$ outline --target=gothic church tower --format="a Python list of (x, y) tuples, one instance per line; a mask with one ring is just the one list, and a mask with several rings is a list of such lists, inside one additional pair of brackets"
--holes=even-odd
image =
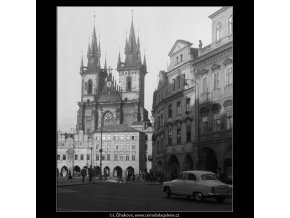
[(137, 42), (136, 40), (133, 22), (133, 15), (131, 25), (129, 39), (126, 38), (125, 47), (125, 62), (121, 62), (120, 52), (117, 65), (117, 70), (119, 74), (119, 81), (121, 89), (122, 95), (123, 106), (124, 116), (124, 124), (131, 124), (134, 122), (140, 122), (148, 119), (148, 113), (144, 106), (144, 94), (145, 76), (147, 72), (145, 54), (144, 56), (144, 60), (142, 65), (141, 57), (139, 36)]
[(98, 46), (95, 27), (94, 25), (91, 42), (88, 46), (87, 57), (87, 64), (86, 68), (83, 64), (83, 59), (82, 57), (80, 69), (80, 74), (82, 78), (81, 93), (81, 101), (77, 103), (79, 106), (77, 122), (77, 131), (81, 130), (86, 133), (90, 133), (97, 129), (98, 123), (98, 113), (96, 113), (98, 106), (97, 100), (100, 93), (104, 85), (104, 80), (107, 74), (106, 69), (101, 69), (100, 62), (101, 55), (100, 42)]

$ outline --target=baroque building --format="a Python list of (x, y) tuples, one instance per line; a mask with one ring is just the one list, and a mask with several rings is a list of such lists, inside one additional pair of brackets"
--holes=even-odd
[[(96, 31), (93, 27), (92, 39), (88, 46), (87, 57), (87, 65), (84, 67), (83, 58), (81, 60), (80, 72), (81, 78), (81, 99), (78, 105), (76, 132), (73, 134), (58, 133), (58, 171), (64, 174), (69, 170), (76, 171), (85, 166), (91, 165), (99, 168), (100, 154), (99, 132), (103, 133), (105, 148), (111, 147), (109, 150), (104, 150), (103, 160), (107, 170), (112, 177), (116, 175), (114, 169), (120, 169), (124, 176), (128, 168), (135, 173), (139, 173), (151, 169), (152, 151), (152, 129), (151, 124), (148, 118), (148, 111), (144, 108), (145, 77), (147, 70), (145, 54), (144, 55), (143, 64), (141, 60), (140, 44), (139, 37), (136, 39), (132, 16), (129, 38), (126, 38), (125, 47), (125, 60), (121, 62), (121, 57), (120, 52), (117, 63), (117, 69), (119, 76), (118, 83), (114, 78), (110, 67), (107, 68), (106, 59), (103, 69), (100, 64), (101, 54), (100, 42), (97, 42)], [(131, 141), (129, 133), (135, 135), (134, 144), (135, 152), (129, 149)], [(75, 166), (71, 163), (78, 163)]]
[(199, 42), (199, 48), (189, 48), (192, 44), (183, 40), (178, 40), (169, 53), (170, 61), (168, 72), (160, 72), (158, 88), (154, 93), (154, 98), (152, 114), (155, 120), (153, 140), (153, 152), (154, 168), (158, 171), (164, 173), (166, 179), (171, 179), (174, 171), (178, 173), (185, 170), (194, 169), (207, 170), (216, 172), (219, 167), (224, 174), (226, 181), (230, 182), (232, 178), (232, 127), (233, 75), (232, 35), (233, 29), (232, 7), (224, 7), (208, 17), (212, 20), (212, 43), (202, 48), (201, 39)]

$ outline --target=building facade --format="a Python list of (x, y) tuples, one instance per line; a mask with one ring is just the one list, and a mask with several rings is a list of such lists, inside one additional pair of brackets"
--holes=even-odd
[[(194, 169), (208, 170), (216, 172), (219, 167), (225, 175), (226, 180), (230, 181), (232, 176), (232, 121), (233, 111), (232, 107), (233, 97), (233, 73), (232, 36), (233, 30), (232, 7), (224, 7), (208, 17), (212, 19), (212, 44), (202, 47), (202, 41), (199, 41), (199, 49), (190, 48), (191, 43), (178, 39), (169, 54), (170, 58), (170, 64), (168, 72), (160, 72), (158, 88), (154, 93), (154, 100), (152, 113), (155, 121), (153, 143), (153, 150), (154, 168), (164, 173), (166, 179), (171, 179), (174, 173), (178, 173), (183, 170)], [(191, 54), (190, 60), (185, 58), (184, 54)]]
[[(58, 169), (61, 176), (66, 176), (68, 170), (74, 169), (74, 173), (80, 173), (81, 168), (88, 167), (91, 165), (96, 167), (98, 173), (101, 171), (100, 164), (102, 158), (102, 173), (108, 173), (108, 175), (115, 177), (118, 171), (125, 177), (129, 171), (135, 174), (139, 174), (145, 171), (148, 163), (144, 154), (146, 154), (146, 147), (144, 147), (146, 134), (131, 127), (126, 125), (108, 125), (101, 129), (99, 129), (94, 133), (92, 139), (87, 134), (83, 134), (82, 131), (72, 134), (62, 134), (60, 131), (58, 135), (59, 140), (57, 160), (58, 162)], [(102, 157), (100, 151), (102, 147)], [(102, 136), (102, 142), (100, 141)]]
[(232, 179), (232, 138), (233, 116), (233, 11), (232, 7), (224, 7), (208, 17), (212, 20), (212, 43), (199, 49), (199, 54), (198, 59), (192, 64), (196, 67), (194, 73), (199, 86), (199, 127), (200, 131), (199, 136), (199, 165), (200, 169), (207, 169), (216, 172), (219, 167), (225, 176), (225, 180), (230, 182)]
[(193, 144), (196, 138), (195, 127), (197, 125), (195, 121), (195, 91), (191, 81), (194, 79), (192, 62), (197, 58), (198, 50), (197, 48), (191, 48), (192, 43), (182, 40), (177, 40), (169, 53), (170, 63), (167, 72), (161, 71), (159, 73), (159, 82), (157, 90), (154, 92), (152, 116), (154, 117), (154, 123), (153, 150), (154, 168), (157, 174), (163, 173), (166, 180), (172, 178), (172, 173), (177, 171), (194, 169), (195, 150), (196, 148)]
[[(96, 167), (100, 170), (106, 169), (110, 175), (115, 176), (116, 168), (125, 175), (128, 169), (137, 174), (151, 168), (152, 152), (152, 129), (151, 124), (148, 118), (148, 113), (144, 106), (144, 102), (145, 76), (147, 72), (146, 59), (144, 54), (143, 64), (141, 60), (140, 43), (139, 38), (136, 40), (132, 17), (129, 39), (126, 39), (125, 46), (125, 59), (122, 63), (120, 52), (117, 64), (117, 69), (119, 76), (119, 81), (117, 82), (112, 75), (111, 68), (107, 68), (106, 60), (103, 69), (100, 65), (101, 51), (100, 44), (97, 40), (95, 27), (93, 28), (92, 39), (88, 46), (87, 59), (87, 65), (84, 67), (83, 58), (81, 60), (80, 72), (82, 85), (81, 86), (81, 100), (78, 105), (76, 132), (72, 134), (64, 134), (60, 132), (58, 135), (57, 153), (57, 170), (61, 175), (65, 175), (69, 171), (79, 172), (80, 168), (91, 165)], [(104, 141), (102, 141), (104, 148), (110, 147), (110, 150), (104, 150), (104, 164), (105, 168), (99, 169), (100, 165), (98, 160), (100, 153), (100, 147), (99, 134), (102, 130)], [(130, 137), (130, 133), (134, 139), (134, 145)], [(134, 147), (135, 151), (129, 150)]]

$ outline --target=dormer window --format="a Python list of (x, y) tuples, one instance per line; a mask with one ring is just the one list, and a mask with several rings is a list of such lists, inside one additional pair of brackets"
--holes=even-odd
[(178, 63), (178, 55), (176, 58), (176, 66)]
[(183, 56), (184, 55), (180, 54), (180, 62), (184, 61), (183, 60)]
[(229, 31), (229, 35), (233, 34), (232, 33), (233, 27), (233, 19), (232, 14), (229, 18), (228, 23), (229, 27), (228, 25)]
[(222, 32), (222, 28), (221, 23), (218, 23), (216, 27), (216, 41), (219, 41), (221, 38)]

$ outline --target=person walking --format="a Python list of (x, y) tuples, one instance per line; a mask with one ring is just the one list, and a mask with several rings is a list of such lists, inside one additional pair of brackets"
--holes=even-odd
[(117, 172), (118, 179), (118, 183), (121, 181), (123, 184), (122, 176), (120, 171)]
[(84, 183), (86, 174), (86, 171), (84, 167), (81, 171), (82, 181), (82, 183)]
[(71, 171), (69, 169), (68, 174), (68, 183), (72, 178)]
[(89, 183), (92, 183), (93, 173), (92, 165), (91, 164), (88, 170), (89, 179)]
[(96, 183), (97, 174), (97, 170), (95, 165), (93, 169), (93, 183)]

